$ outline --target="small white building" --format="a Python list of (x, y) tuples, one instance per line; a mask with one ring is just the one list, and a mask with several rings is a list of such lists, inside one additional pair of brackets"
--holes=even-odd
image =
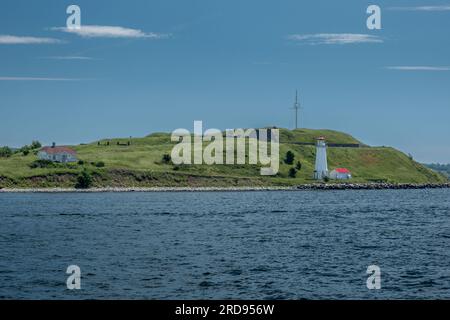
[(327, 147), (326, 142), (324, 137), (319, 137), (318, 139), (317, 137), (316, 150), (316, 158), (315, 162), (314, 179), (319, 180), (321, 180), (328, 176), (327, 154)]
[(348, 169), (344, 168), (337, 168), (330, 172), (329, 177), (330, 179), (339, 180), (348, 180), (352, 178), (351, 172)]
[(48, 160), (50, 161), (63, 163), (74, 162), (78, 161), (76, 151), (67, 147), (61, 146), (55, 146), (55, 144), (54, 144), (50, 147), (44, 147), (39, 151), (37, 155), (39, 159), (44, 160)]

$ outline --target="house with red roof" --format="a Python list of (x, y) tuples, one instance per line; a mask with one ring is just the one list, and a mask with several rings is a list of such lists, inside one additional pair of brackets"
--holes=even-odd
[(338, 168), (336, 169), (335, 169), (329, 173), (329, 177), (330, 179), (339, 180), (348, 180), (352, 178), (351, 172), (348, 169), (344, 168)]
[(56, 146), (54, 142), (53, 145), (44, 147), (38, 152), (38, 158), (42, 160), (46, 160), (63, 163), (74, 162), (78, 161), (77, 157), (77, 153), (73, 149), (63, 146)]

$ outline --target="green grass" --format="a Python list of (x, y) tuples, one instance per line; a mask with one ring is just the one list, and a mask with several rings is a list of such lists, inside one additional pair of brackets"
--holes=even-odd
[[(325, 136), (328, 143), (347, 144), (362, 144), (350, 135), (335, 131), (303, 129), (293, 130), (280, 129), (280, 170), (278, 175), (273, 177), (262, 177), (259, 173), (260, 165), (183, 165), (176, 167), (172, 164), (162, 164), (162, 158), (165, 153), (170, 154), (172, 148), (175, 144), (170, 141), (170, 135), (166, 133), (156, 133), (143, 138), (133, 138), (130, 146), (116, 144), (126, 144), (129, 139), (104, 139), (100, 147), (97, 142), (85, 145), (73, 146), (83, 164), (60, 165), (56, 168), (41, 168), (31, 169), (30, 164), (38, 158), (32, 152), (27, 156), (16, 154), (8, 158), (0, 158), (0, 187), (16, 187), (20, 188), (31, 187), (73, 187), (80, 172), (85, 169), (92, 173), (94, 180), (94, 186), (115, 186), (120, 187), (143, 186), (285, 186), (316, 182), (312, 179), (316, 152), (314, 146), (293, 144), (296, 142), (311, 143), (319, 136)], [(328, 148), (328, 158), (330, 170), (337, 167), (347, 167), (352, 173), (354, 182), (371, 182), (380, 181), (394, 183), (437, 183), (446, 182), (446, 178), (414, 161), (404, 154), (392, 148), (364, 146), (360, 148)], [(292, 165), (285, 165), (282, 160), (289, 149), (295, 154), (294, 164), (299, 160), (302, 164), (302, 168), (297, 174), (297, 178), (289, 178), (288, 173)], [(105, 168), (97, 168), (94, 164), (100, 161), (105, 163)], [(104, 145), (107, 141), (111, 142), (109, 146)]]

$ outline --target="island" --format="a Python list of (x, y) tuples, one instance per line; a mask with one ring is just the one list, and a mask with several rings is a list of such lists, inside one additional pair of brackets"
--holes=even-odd
[[(42, 190), (51, 189), (70, 190), (74, 189), (95, 190), (145, 190), (149, 189), (164, 190), (205, 190), (300, 189), (323, 188), (321, 189), (365, 188), (448, 187), (448, 177), (417, 162), (410, 156), (391, 147), (381, 146), (370, 146), (345, 133), (332, 130), (300, 129), (291, 130), (279, 128), (280, 140), (280, 170), (275, 176), (260, 176), (260, 165), (175, 165), (171, 160), (170, 154), (175, 143), (171, 141), (171, 133), (153, 133), (143, 138), (115, 138), (105, 139), (86, 144), (62, 147), (76, 152), (76, 161), (62, 163), (39, 159), (38, 154), (50, 149), (39, 148), (25, 152), (16, 152), (7, 156), (0, 157), (0, 190)], [(351, 174), (351, 180), (314, 180), (314, 172), (316, 148), (315, 144), (318, 137), (326, 137), (328, 164), (330, 168), (347, 168)]]

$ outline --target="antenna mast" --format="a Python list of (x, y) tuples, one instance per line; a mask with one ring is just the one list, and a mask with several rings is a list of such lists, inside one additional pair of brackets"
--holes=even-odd
[(295, 129), (298, 129), (298, 113), (301, 108), (299, 103), (298, 102), (298, 92), (296, 89), (295, 101), (293, 109), (295, 110)]

